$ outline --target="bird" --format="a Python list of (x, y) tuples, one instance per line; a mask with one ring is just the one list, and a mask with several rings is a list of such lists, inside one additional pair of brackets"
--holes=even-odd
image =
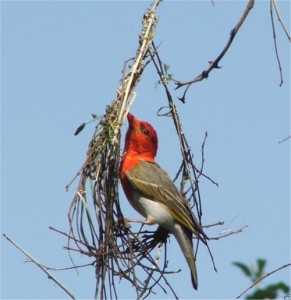
[(189, 266), (190, 270), (193, 288), (198, 290), (198, 279), (192, 238), (193, 234), (205, 244), (208, 238), (192, 211), (187, 200), (179, 191), (165, 170), (160, 167), (155, 160), (158, 148), (158, 137), (156, 132), (152, 125), (145, 121), (141, 121), (129, 112), (127, 116), (129, 126), (126, 135), (124, 149), (121, 160), (119, 170), (120, 181), (126, 197), (134, 209), (145, 218), (145, 221), (134, 221), (149, 225), (157, 224), (175, 236)]

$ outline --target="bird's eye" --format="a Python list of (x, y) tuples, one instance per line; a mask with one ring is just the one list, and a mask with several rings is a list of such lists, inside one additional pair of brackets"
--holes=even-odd
[(143, 133), (146, 135), (149, 135), (149, 131), (147, 129), (143, 129)]

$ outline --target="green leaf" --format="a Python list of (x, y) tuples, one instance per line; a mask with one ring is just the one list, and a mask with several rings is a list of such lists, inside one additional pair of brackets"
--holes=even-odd
[(264, 269), (266, 264), (266, 260), (262, 259), (258, 259), (257, 262), (257, 266), (258, 266), (255, 276), (256, 274), (256, 280), (260, 279), (264, 274)]
[(266, 264), (266, 260), (262, 259), (258, 259), (257, 261), (258, 269), (260, 272), (263, 272), (264, 268)]
[(252, 273), (248, 266), (242, 263), (237, 262), (233, 262), (233, 265), (237, 266), (247, 277), (252, 277)]
[(284, 292), (286, 295), (288, 294), (290, 289), (289, 288), (285, 283), (281, 282), (278, 282), (280, 283), (268, 285), (266, 288), (262, 289), (256, 289), (253, 294), (250, 295), (245, 298), (248, 299), (277, 299), (279, 295), (278, 294), (280, 290)]

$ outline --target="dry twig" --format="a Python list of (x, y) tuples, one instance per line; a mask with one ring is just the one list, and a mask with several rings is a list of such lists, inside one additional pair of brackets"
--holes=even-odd
[(184, 86), (187, 86), (181, 98), (178, 99), (185, 103), (185, 97), (188, 90), (191, 85), (196, 82), (201, 81), (204, 79), (208, 78), (210, 72), (214, 69), (217, 69), (221, 67), (219, 67), (219, 63), (224, 56), (227, 52), (233, 41), (237, 33), (247, 17), (249, 13), (252, 9), (254, 5), (254, 0), (249, 0), (245, 10), (240, 19), (234, 28), (231, 30), (229, 39), (226, 45), (222, 51), (215, 60), (209, 62), (209, 66), (206, 70), (202, 71), (202, 73), (194, 78), (193, 80), (183, 82), (181, 81), (177, 81), (176, 79), (175, 84), (177, 85), (176, 89), (178, 89)]
[(69, 289), (47, 270), (50, 269), (46, 267), (36, 259), (33, 257), (25, 250), (21, 247), (13, 240), (5, 234), (3, 234), (4, 237), (18, 249), (28, 258), (30, 262), (32, 262), (38, 267), (45, 273), (47, 274), (48, 278), (52, 280), (72, 299), (76, 299), (74, 295), (69, 291)]
[(291, 42), (291, 38), (290, 34), (287, 29), (282, 17), (279, 9), (278, 2), (277, 0), (270, 0), (273, 4), (274, 5), (278, 20), (280, 23), (289, 41), (290, 42)]
[(278, 18), (290, 41), (290, 37), (288, 34), (280, 15), (277, 4), (275, 0), (270, 0), (270, 12), (271, 20), (273, 35), (274, 45), (277, 63), (279, 68), (280, 80), (279, 86), (282, 86), (284, 81), (283, 82), (283, 77), (282, 68), (278, 51), (277, 43), (276, 32), (273, 15), (273, 4), (278, 17)]

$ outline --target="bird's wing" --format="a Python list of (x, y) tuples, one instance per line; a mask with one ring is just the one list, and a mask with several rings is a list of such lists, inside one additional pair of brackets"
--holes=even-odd
[(159, 165), (154, 162), (140, 161), (140, 163), (126, 173), (126, 176), (132, 186), (139, 191), (154, 201), (157, 201), (166, 205), (175, 219), (197, 235), (200, 234), (207, 238), (197, 221), (189, 206), (187, 201), (179, 192), (173, 182), (168, 175)]

